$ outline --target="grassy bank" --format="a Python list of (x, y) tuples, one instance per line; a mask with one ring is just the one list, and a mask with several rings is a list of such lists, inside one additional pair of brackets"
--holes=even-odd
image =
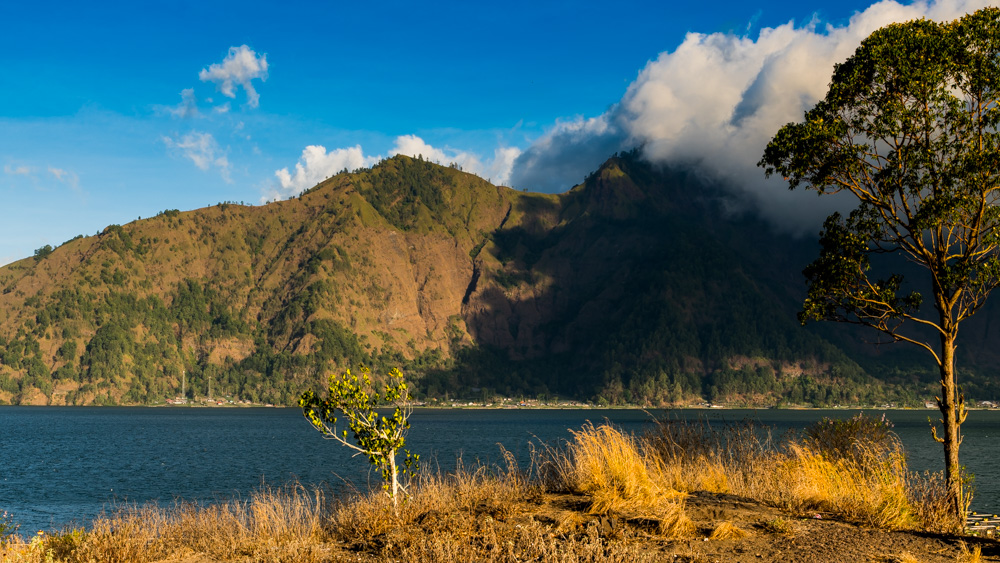
[[(775, 439), (765, 430), (748, 424), (714, 428), (699, 423), (661, 422), (653, 431), (636, 438), (608, 425), (584, 425), (565, 445), (537, 448), (530, 470), (519, 470), (509, 455), (505, 467), (467, 467), (448, 474), (426, 474), (411, 485), (411, 496), (395, 508), (381, 491), (333, 499), (321, 491), (296, 488), (260, 490), (247, 499), (205, 507), (183, 504), (166, 507), (126, 507), (94, 521), (89, 530), (8, 538), (0, 549), (2, 560), (27, 562), (284, 561), (302, 562), (376, 560), (425, 561), (695, 561), (707, 549), (743, 549), (756, 539), (762, 547), (803, 540), (821, 524), (847, 525), (884, 534), (898, 534), (897, 530), (948, 533), (941, 477), (909, 473), (899, 441), (880, 421), (869, 419), (820, 423), (799, 437)], [(974, 560), (983, 557), (973, 547), (934, 554), (919, 554), (921, 543), (886, 555), (905, 561)]]

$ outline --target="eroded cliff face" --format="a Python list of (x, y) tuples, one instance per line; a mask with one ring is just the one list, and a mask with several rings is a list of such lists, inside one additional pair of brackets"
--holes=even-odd
[[(672, 243), (660, 235), (674, 214), (697, 211), (691, 199), (674, 202), (674, 188), (661, 177), (649, 178), (644, 186), (637, 184), (626, 160), (613, 157), (583, 184), (560, 196), (524, 195), (513, 200), (511, 217), (495, 233), (483, 252), (489, 258), (482, 261), (478, 288), (462, 311), (474, 340), (505, 350), (512, 359), (528, 359), (592, 348), (592, 341), (615, 328), (625, 312), (625, 302), (636, 296), (637, 287), (650, 268), (663, 267), (664, 250)], [(641, 166), (642, 173), (648, 175), (648, 166)]]
[[(398, 156), (369, 170), (338, 175), (297, 198), (258, 207), (224, 204), (185, 213), (173, 211), (68, 242), (43, 259), (27, 259), (0, 270), (0, 336), (6, 349), (0, 371), (10, 382), (31, 376), (53, 377), (55, 391), (25, 393), (11, 384), (0, 390), (1, 400), (93, 401), (106, 386), (108, 399), (121, 400), (144, 369), (143, 381), (161, 380), (160, 393), (172, 387), (181, 371), (261, 371), (295, 381), (344, 366), (358, 357), (390, 353), (411, 360), (434, 351), (442, 362), (454, 356), (457, 347), (486, 347), (516, 362), (592, 349), (594, 338), (618, 323), (638, 277), (663, 242), (649, 228), (671, 204), (660, 186), (636, 183), (626, 161), (612, 159), (584, 184), (563, 195), (532, 194), (495, 186), (460, 171)], [(126, 342), (107, 342), (108, 334)]]
[(189, 212), (167, 211), (153, 218), (108, 227), (100, 235), (73, 239), (42, 258), (25, 259), (0, 270), (0, 400), (26, 403), (107, 400), (132, 402), (126, 391), (142, 379), (143, 397), (152, 392), (169, 394), (182, 372), (263, 372), (264, 379), (278, 377), (300, 383), (319, 374), (387, 353), (408, 360), (436, 350), (439, 360), (451, 357), (453, 346), (472, 344), (462, 314), (464, 301), (475, 291), (476, 257), (508, 215), (517, 193), (453, 169), (398, 156), (369, 170), (338, 175), (297, 198), (257, 207), (223, 204)]
[[(560, 196), (519, 195), (512, 199), (512, 215), (493, 234), (478, 260), (478, 284), (461, 311), (473, 342), (500, 352), (513, 363), (506, 368), (532, 388), (611, 397), (615, 400), (669, 402), (712, 386), (714, 374), (736, 372), (732, 358), (755, 357), (768, 366), (757, 370), (791, 380), (806, 375), (833, 386), (836, 372), (864, 379), (863, 371), (826, 339), (801, 328), (795, 318), (804, 291), (800, 272), (813, 250), (809, 242), (780, 235), (752, 217), (726, 216), (718, 203), (721, 193), (685, 174), (651, 167), (633, 154), (610, 159), (583, 184)], [(790, 365), (802, 366), (799, 371), (782, 369)]]

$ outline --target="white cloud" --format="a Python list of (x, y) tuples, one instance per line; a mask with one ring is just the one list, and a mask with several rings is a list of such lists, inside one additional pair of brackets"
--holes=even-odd
[(329, 152), (322, 145), (309, 145), (303, 151), (292, 172), (285, 168), (276, 171), (275, 175), (278, 181), (278, 185), (268, 190), (262, 198), (262, 202), (297, 195), (345, 169), (352, 170), (371, 166), (378, 161), (378, 157), (365, 157), (360, 145), (353, 147), (335, 149)]
[(426, 160), (445, 165), (456, 164), (465, 171), (490, 180), (499, 184), (506, 183), (509, 179), (511, 167), (516, 157), (520, 154), (520, 150), (514, 147), (501, 147), (495, 150), (493, 158), (486, 162), (479, 156), (469, 152), (447, 148), (442, 149), (431, 146), (421, 138), (415, 135), (404, 135), (396, 138), (394, 149), (390, 150), (390, 155), (400, 154), (413, 157), (421, 156)]
[(259, 104), (259, 95), (253, 87), (252, 80), (257, 79), (265, 82), (267, 78), (268, 63), (266, 59), (266, 54), (258, 57), (256, 53), (245, 44), (238, 47), (230, 47), (228, 54), (222, 63), (213, 64), (199, 72), (199, 79), (204, 82), (214, 82), (218, 90), (226, 97), (235, 98), (235, 86), (242, 86), (246, 93), (249, 107), (256, 108)]
[(180, 103), (176, 106), (158, 107), (156, 108), (158, 112), (164, 112), (176, 118), (191, 118), (200, 116), (197, 106), (197, 100), (193, 88), (188, 88), (181, 91), (180, 95), (182, 99)]
[(74, 190), (79, 190), (79, 178), (76, 173), (62, 169), (53, 167), (47, 167), (48, 172), (60, 182), (65, 184)]
[(513, 160), (509, 175), (511, 185), (516, 188), (555, 193), (565, 191), (581, 181), (615, 152), (628, 148), (627, 135), (616, 121), (613, 114), (609, 113), (590, 119), (579, 117), (566, 121), (560, 121)]
[[(328, 151), (322, 145), (310, 145), (304, 149), (292, 172), (288, 167), (275, 171), (277, 184), (266, 188), (261, 203), (297, 195), (345, 169), (352, 170), (369, 167), (382, 160), (382, 156), (365, 155), (360, 145)], [(477, 155), (464, 151), (435, 148), (416, 135), (404, 135), (396, 138), (394, 146), (389, 152), (390, 156), (400, 154), (414, 157), (421, 156), (426, 160), (445, 165), (454, 163), (466, 171), (499, 183), (506, 182), (514, 161), (521, 152), (516, 147), (500, 147), (495, 150), (493, 158), (485, 161)]]
[(31, 174), (31, 169), (26, 166), (13, 166), (9, 165), (4, 165), (4, 173), (8, 175), (22, 175), (26, 176)]
[(179, 151), (182, 156), (189, 159), (200, 169), (206, 171), (213, 167), (217, 168), (225, 181), (231, 183), (230, 173), (231, 169), (227, 156), (210, 133), (193, 131), (177, 139), (165, 136), (161, 138), (168, 148)]
[(769, 139), (787, 122), (796, 121), (825, 94), (835, 63), (844, 61), (870, 33), (889, 23), (925, 17), (937, 20), (952, 20), (987, 4), (981, 1), (945, 0), (904, 5), (886, 0), (855, 14), (844, 27), (820, 26), (814, 22), (800, 28), (791, 23), (761, 30), (757, 39), (720, 33), (706, 34), (690, 33), (674, 51), (662, 53), (641, 71), (620, 102), (599, 118), (560, 123), (526, 150), (515, 164), (512, 177), (519, 188), (521, 181), (564, 173), (560, 180), (567, 188), (583, 178), (578, 163), (583, 155), (604, 151), (602, 159), (591, 163), (588, 172), (617, 149), (642, 144), (650, 160), (678, 165), (697, 165), (703, 172), (731, 187), (766, 217), (794, 231), (816, 232), (837, 198), (818, 198), (799, 189), (791, 193), (779, 179), (765, 180), (757, 164)]
[[(12, 176), (20, 176), (24, 177), (33, 185), (35, 189), (43, 190), (47, 190), (50, 185), (42, 179), (46, 174), (36, 175), (36, 169), (25, 165), (20, 165), (14, 166), (6, 163), (3, 169), (4, 174)], [(43, 168), (56, 181), (74, 190), (80, 190), (79, 177), (77, 173), (50, 165)]]
[(498, 147), (494, 152), (494, 156), (486, 170), (486, 177), (492, 179), (499, 184), (505, 184), (509, 183), (511, 171), (516, 160), (521, 155), (521, 150), (516, 147)]

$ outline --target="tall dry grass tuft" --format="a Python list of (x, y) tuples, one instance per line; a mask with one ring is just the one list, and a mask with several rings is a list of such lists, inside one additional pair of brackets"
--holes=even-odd
[(783, 469), (789, 486), (786, 503), (788, 507), (801, 511), (816, 510), (836, 512), (848, 518), (873, 527), (888, 529), (911, 528), (916, 522), (907, 491), (908, 477), (902, 448), (890, 450), (874, 449), (867, 451), (859, 446), (857, 455), (839, 458), (828, 456), (807, 446), (792, 443), (789, 447), (789, 455)]
[(163, 540), (162, 535), (169, 525), (171, 518), (167, 512), (151, 507), (132, 507), (122, 507), (114, 516), (100, 517), (93, 522), (92, 528), (67, 560), (72, 561), (105, 561), (110, 563), (145, 562), (165, 557), (169, 552)]
[(322, 525), (326, 516), (325, 497), (320, 490), (308, 491), (298, 486), (285, 489), (262, 489), (246, 500), (236, 500), (205, 507), (183, 502), (168, 508), (153, 506), (120, 506), (114, 513), (96, 518), (89, 531), (39, 536), (29, 541), (11, 542), (0, 551), (3, 561), (45, 561), (129, 563), (141, 563), (197, 553), (222, 561), (258, 560), (318, 562), (326, 559), (326, 533)]
[[(955, 519), (951, 515), (952, 504), (948, 499), (948, 490), (943, 471), (929, 472), (921, 473), (912, 472), (908, 477), (908, 493), (916, 518), (922, 529), (932, 532), (947, 533), (963, 533), (963, 529), (956, 525)], [(967, 491), (964, 500), (966, 504), (964, 508), (967, 513), (973, 496), (971, 491)]]
[(677, 496), (676, 491), (666, 488), (654, 473), (657, 468), (648, 466), (646, 459), (639, 450), (635, 439), (608, 425), (594, 426), (588, 423), (581, 430), (572, 432), (573, 438), (569, 447), (572, 458), (572, 473), (567, 477), (572, 489), (592, 496), (591, 513), (602, 513), (619, 511), (637, 506), (647, 507), (657, 505), (663, 497)]
[(350, 547), (385, 559), (417, 562), (464, 561), (619, 561), (624, 562), (652, 560), (651, 555), (642, 551), (637, 544), (627, 542), (630, 532), (622, 531), (613, 537), (604, 536), (594, 523), (557, 533), (548, 525), (528, 516), (541, 502), (542, 488), (518, 470), (512, 457), (507, 454), (507, 469), (481, 467), (461, 468), (453, 473), (424, 475), (413, 488), (410, 496), (395, 513), (385, 494), (371, 494), (350, 499), (336, 506), (331, 516), (330, 530), (334, 538)]
[(359, 548), (382, 547), (388, 536), (402, 534), (406, 527), (417, 529), (424, 524), (473, 515), (479, 517), (503, 520), (511, 516), (522, 503), (540, 494), (536, 486), (529, 484), (519, 472), (512, 456), (504, 451), (507, 462), (506, 470), (481, 466), (469, 469), (462, 467), (450, 474), (425, 474), (412, 487), (411, 494), (394, 509), (390, 500), (384, 493), (376, 492), (354, 496), (337, 503), (331, 512), (329, 530), (341, 541)]
[(326, 508), (325, 494), (320, 489), (308, 490), (296, 485), (288, 489), (265, 489), (257, 492), (248, 499), (203, 507), (180, 505), (171, 512), (173, 517), (163, 536), (166, 544), (173, 549), (184, 546), (220, 559), (232, 559), (240, 557), (272, 557), (276, 560), (293, 560), (297, 557), (305, 561), (316, 559), (317, 554), (309, 553), (326, 535), (323, 525)]
[(982, 559), (982, 551), (981, 546), (975, 546), (971, 551), (965, 542), (961, 542), (960, 546), (961, 548), (961, 552), (957, 560), (960, 563), (981, 563)]
[(787, 435), (776, 442), (768, 429), (747, 422), (720, 426), (682, 421), (661, 421), (643, 437), (648, 451), (655, 453), (672, 488), (686, 491), (702, 490), (735, 494), (775, 506), (798, 511), (829, 511), (870, 526), (889, 529), (939, 526), (941, 510), (946, 509), (933, 482), (907, 471), (902, 445), (885, 419), (874, 419), (860, 415), (846, 421), (824, 420), (807, 429), (803, 438)]
[(705, 422), (698, 423), (674, 420), (657, 420), (653, 429), (643, 436), (644, 448), (657, 457), (672, 488), (684, 491), (705, 491), (717, 493), (729, 493), (741, 487), (740, 481), (748, 476), (757, 474), (752, 467), (760, 457), (761, 451), (767, 448), (767, 443), (760, 440), (756, 433), (757, 427), (748, 422), (716, 428)]
[(548, 449), (539, 464), (548, 478), (542, 480), (557, 489), (586, 494), (591, 497), (589, 512), (593, 514), (619, 513), (636, 515), (657, 520), (661, 533), (669, 537), (682, 537), (690, 534), (693, 528), (689, 518), (685, 515), (683, 494), (672, 487), (665, 472), (666, 468), (659, 458), (642, 449), (642, 442), (608, 424), (597, 426), (587, 422), (579, 431), (572, 431), (572, 438), (562, 450)]

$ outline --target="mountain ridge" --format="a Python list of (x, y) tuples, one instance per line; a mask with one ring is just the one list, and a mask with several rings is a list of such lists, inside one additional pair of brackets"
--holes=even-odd
[[(799, 272), (815, 250), (810, 244), (777, 234), (757, 218), (725, 216), (717, 203), (725, 193), (688, 171), (656, 168), (634, 151), (613, 156), (578, 186), (560, 195), (537, 194), (496, 186), (457, 169), (399, 155), (366, 169), (338, 174), (292, 199), (255, 207), (226, 203), (187, 212), (172, 210), (125, 225), (111, 225), (95, 236), (77, 238), (0, 269), (0, 401), (25, 404), (148, 404), (180, 393), (182, 376), (190, 396), (221, 395), (257, 402), (291, 404), (304, 388), (321, 386), (327, 374), (361, 362), (406, 368), (420, 396), (561, 395), (605, 403), (686, 404), (708, 400), (740, 404), (916, 403), (928, 391), (927, 382), (909, 372), (900, 376), (861, 353), (836, 328), (800, 328), (794, 318), (804, 289)], [(976, 387), (988, 399), (996, 387)]]

